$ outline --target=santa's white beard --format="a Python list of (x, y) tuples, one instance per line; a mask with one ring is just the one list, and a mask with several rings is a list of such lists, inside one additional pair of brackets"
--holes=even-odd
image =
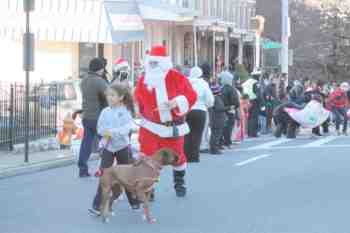
[(164, 80), (168, 71), (164, 71), (160, 66), (154, 67), (156, 68), (150, 68), (152, 67), (148, 66), (145, 71), (145, 79), (144, 81), (148, 88), (153, 89), (151, 88), (155, 88), (161, 84)]
[[(168, 72), (173, 66), (171, 61), (169, 57), (161, 57), (147, 56), (145, 60), (145, 78), (144, 82), (150, 90), (151, 89), (156, 88), (163, 84), (163, 83)], [(150, 65), (153, 61), (158, 63), (155, 67)]]

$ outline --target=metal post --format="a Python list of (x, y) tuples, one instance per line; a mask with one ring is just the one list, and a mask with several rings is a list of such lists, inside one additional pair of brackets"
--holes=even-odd
[[(29, 69), (26, 69), (25, 74), (25, 81), (26, 85), (25, 90), (25, 157), (24, 162), (28, 163), (29, 161), (29, 87), (30, 89), (29, 84), (30, 73)], [(30, 21), (30, 14), (28, 10), (26, 13), (26, 33), (29, 34), (30, 32), (30, 27), (29, 29)]]
[(282, 60), (281, 65), (282, 73), (286, 74), (287, 76), (287, 82), (288, 80), (288, 72), (289, 60), (288, 62), (289, 52), (289, 9), (288, 0), (281, 0), (282, 2), (282, 35), (281, 39), (282, 43)]
[(9, 109), (10, 113), (9, 130), (9, 137), (10, 141), (9, 146), (10, 151), (13, 151), (14, 139), (14, 86), (15, 85), (11, 84), (10, 91), (10, 104)]
[(26, 32), (23, 37), (23, 52), (24, 50), (23, 68), (25, 72), (25, 128), (25, 155), (24, 161), (27, 163), (29, 160), (29, 123), (29, 90), (30, 86), (29, 85), (30, 71), (34, 71), (34, 35), (30, 33), (30, 11), (34, 10), (35, 0), (23, 0), (23, 4), (26, 17)]

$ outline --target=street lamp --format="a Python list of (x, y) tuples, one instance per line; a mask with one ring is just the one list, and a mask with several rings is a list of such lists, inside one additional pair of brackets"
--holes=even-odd
[(30, 12), (34, 10), (35, 0), (23, 0), (23, 7), (26, 14), (26, 31), (23, 36), (23, 69), (25, 72), (25, 81), (26, 85), (25, 92), (25, 157), (24, 161), (27, 162), (29, 161), (28, 157), (29, 151), (29, 90), (30, 86), (29, 85), (29, 81), (30, 71), (34, 71), (34, 34), (30, 32)]

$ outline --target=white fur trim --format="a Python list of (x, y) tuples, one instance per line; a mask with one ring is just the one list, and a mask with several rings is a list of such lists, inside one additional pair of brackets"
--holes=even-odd
[(167, 92), (165, 78), (164, 79), (160, 79), (157, 87), (155, 90), (158, 110), (160, 117), (161, 122), (165, 122), (172, 121), (172, 119), (171, 110), (164, 104), (169, 101), (168, 95)]
[(180, 115), (181, 116), (186, 114), (189, 110), (189, 105), (188, 101), (186, 97), (182, 95), (175, 97), (175, 100), (177, 103), (179, 111), (178, 115)]
[[(143, 127), (153, 133), (161, 137), (162, 138), (172, 138), (173, 136), (173, 129), (172, 127), (168, 127), (163, 125), (152, 122), (146, 119), (142, 119), (141, 123), (141, 127)], [(179, 133), (178, 137), (179, 136), (183, 136), (189, 133), (190, 131), (189, 127), (187, 123), (185, 123), (178, 126), (177, 126)]]
[(187, 163), (185, 163), (179, 166), (173, 166), (173, 170), (176, 171), (182, 171), (186, 169), (187, 167)]

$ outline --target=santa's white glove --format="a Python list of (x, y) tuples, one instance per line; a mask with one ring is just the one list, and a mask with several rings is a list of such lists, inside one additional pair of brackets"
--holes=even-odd
[(175, 99), (171, 100), (165, 103), (165, 107), (166, 106), (170, 109), (176, 108), (177, 107), (177, 103)]

